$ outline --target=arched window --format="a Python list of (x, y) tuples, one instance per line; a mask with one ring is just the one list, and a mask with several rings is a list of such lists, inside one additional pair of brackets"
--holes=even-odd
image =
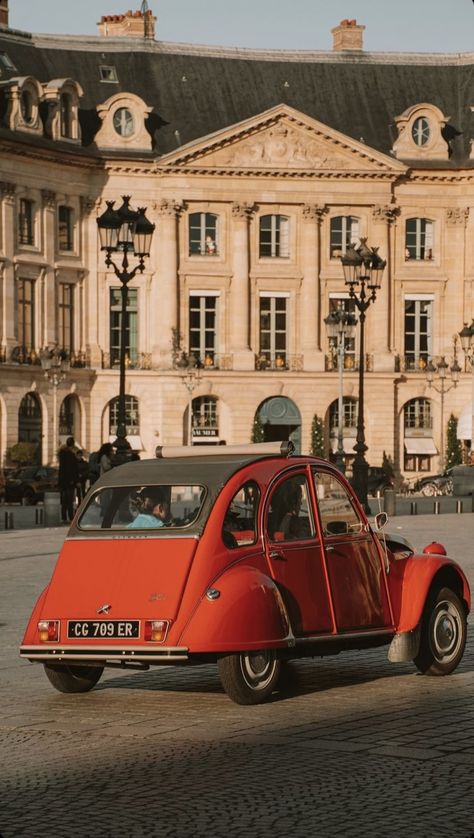
[[(139, 403), (137, 398), (126, 394), (125, 399), (126, 434), (126, 436), (138, 436), (140, 432), (139, 409)], [(109, 435), (115, 437), (117, 433), (118, 419), (118, 413), (119, 399), (117, 397), (109, 402)]]
[(35, 446), (35, 459), (39, 464), (41, 460), (42, 413), (39, 399), (35, 393), (29, 392), (23, 398), (20, 404), (18, 416), (18, 441), (30, 443)]
[[(343, 397), (342, 426), (342, 441), (345, 466), (349, 467), (355, 455), (354, 446), (356, 442), (358, 411), (358, 403), (357, 399), (349, 397)], [(329, 427), (330, 459), (335, 455), (339, 447), (339, 404), (337, 399), (329, 406)]]
[(430, 471), (432, 456), (438, 454), (432, 436), (433, 423), (431, 409), (431, 400), (424, 398), (415, 398), (406, 403), (403, 410), (404, 420), (404, 471)]
[(203, 396), (192, 399), (192, 436), (193, 444), (214, 443), (219, 442), (218, 405), (218, 398), (211, 396)]
[(211, 213), (198, 212), (189, 214), (189, 254), (211, 256), (218, 254), (218, 216)]
[(343, 255), (350, 244), (356, 244), (360, 237), (360, 229), (359, 218), (351, 216), (337, 216), (330, 219), (330, 258), (337, 258)]

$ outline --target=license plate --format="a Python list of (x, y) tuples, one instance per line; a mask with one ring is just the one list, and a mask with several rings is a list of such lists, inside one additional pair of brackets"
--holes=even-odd
[(139, 638), (139, 620), (125, 621), (117, 621), (101, 620), (99, 621), (68, 621), (68, 628), (67, 637), (73, 639), (105, 639), (110, 638), (135, 639)]

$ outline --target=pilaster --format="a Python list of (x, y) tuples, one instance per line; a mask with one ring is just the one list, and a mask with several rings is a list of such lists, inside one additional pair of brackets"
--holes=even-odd
[(320, 339), (320, 313), (321, 309), (320, 288), (321, 245), (320, 236), (320, 230), (323, 217), (327, 210), (325, 206), (305, 204), (302, 211), (303, 224), (301, 234), (301, 264), (303, 276), (300, 300), (299, 325), (300, 344), (303, 357), (303, 367), (305, 371), (324, 371), (324, 355), (321, 350)]
[(229, 335), (229, 343), (228, 350), (233, 356), (233, 369), (238, 370), (250, 370), (254, 368), (254, 357), (250, 347), (250, 295), (249, 272), (250, 251), (249, 228), (250, 220), (255, 208), (253, 204), (245, 203), (233, 203), (232, 208), (232, 267), (233, 271), (230, 290)]

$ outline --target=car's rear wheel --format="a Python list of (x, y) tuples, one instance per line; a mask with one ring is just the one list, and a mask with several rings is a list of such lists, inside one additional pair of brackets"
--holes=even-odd
[(103, 672), (103, 667), (90, 666), (92, 667), (61, 664), (53, 666), (46, 664), (44, 666), (45, 673), (51, 684), (59, 691), (65, 693), (80, 693), (89, 691), (97, 684)]
[(430, 482), (421, 487), (421, 493), (425, 496), (432, 497), (438, 495), (438, 486), (434, 483)]
[(264, 650), (260, 651), (228, 655), (219, 659), (218, 666), (220, 679), (224, 689), (228, 696), (235, 702), (242, 705), (249, 705), (263, 703), (269, 697), (276, 687), (279, 679), (281, 665), (274, 650)]
[(455, 670), (463, 656), (466, 639), (466, 614), (463, 604), (457, 595), (449, 588), (440, 588), (430, 595), (426, 604), (422, 620), (419, 652), (414, 661), (420, 672), (427, 675), (447, 675)]

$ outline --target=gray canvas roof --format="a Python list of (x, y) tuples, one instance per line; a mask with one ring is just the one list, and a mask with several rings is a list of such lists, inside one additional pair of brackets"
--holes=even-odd
[[(474, 57), (470, 55), (428, 55), (319, 52), (309, 53), (202, 48), (141, 40), (31, 36), (1, 30), (0, 51), (6, 51), (18, 69), (10, 74), (3, 70), (2, 80), (11, 75), (32, 75), (40, 81), (69, 77), (78, 81), (85, 92), (80, 104), (80, 117), (84, 147), (91, 144), (99, 123), (95, 108), (116, 92), (137, 93), (152, 109), (147, 126), (154, 139), (154, 152), (149, 152), (151, 157), (175, 151), (179, 146), (254, 116), (283, 102), (357, 140), (363, 139), (368, 146), (388, 154), (397, 135), (393, 120), (411, 106), (425, 102), (435, 105), (450, 119), (449, 126), (462, 133), (452, 138), (452, 157), (443, 166), (473, 165), (469, 160), (470, 141), (474, 134), (474, 116), (470, 109), (474, 87)], [(99, 69), (100, 64), (114, 65), (119, 83), (100, 82)], [(98, 154), (92, 145), (89, 153)]]

